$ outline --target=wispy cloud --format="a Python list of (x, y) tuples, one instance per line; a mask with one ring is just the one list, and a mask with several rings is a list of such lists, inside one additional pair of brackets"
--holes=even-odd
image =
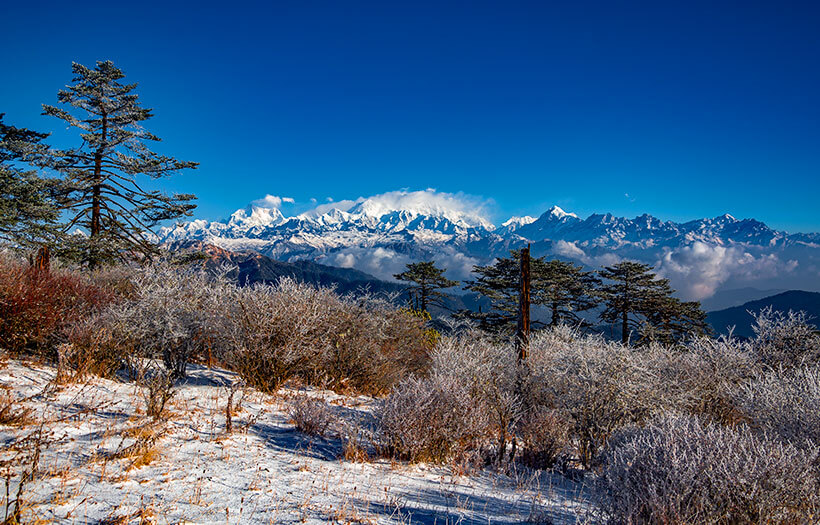
[(279, 209), (283, 203), (294, 204), (296, 199), (289, 197), (284, 197), (268, 194), (263, 198), (251, 202), (252, 207), (272, 209)]

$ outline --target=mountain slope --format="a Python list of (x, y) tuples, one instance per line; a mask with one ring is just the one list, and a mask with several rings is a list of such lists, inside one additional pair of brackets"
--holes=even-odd
[(755, 313), (765, 308), (770, 307), (774, 310), (786, 312), (790, 310), (806, 312), (814, 325), (820, 327), (820, 293), (796, 290), (792, 290), (754, 301), (747, 302), (743, 305), (707, 313), (707, 320), (717, 333), (722, 334), (728, 333), (730, 327), (735, 326), (734, 334), (743, 337), (753, 337), (752, 323), (753, 319), (750, 312)]
[(779, 289), (760, 290), (752, 287), (738, 288), (740, 289), (723, 290), (708, 298), (701, 301), (701, 305), (704, 311), (710, 312), (729, 308), (742, 305), (748, 302), (766, 298), (772, 296), (785, 292), (787, 290)]
[(391, 192), (357, 200), (323, 204), (303, 213), (287, 217), (278, 209), (255, 205), (234, 213), (227, 221), (196, 220), (160, 230), (159, 241), (166, 243), (188, 240), (202, 241), (233, 251), (251, 250), (281, 261), (309, 260), (328, 266), (354, 268), (383, 280), (390, 280), (410, 262), (435, 259), (451, 279), (467, 280), (474, 265), (490, 263), (496, 257), (508, 255), (510, 250), (531, 244), (533, 254), (572, 260), (593, 269), (628, 258), (652, 265), (660, 275), (670, 279), (683, 298), (699, 300), (712, 296), (716, 291), (743, 288), (820, 290), (820, 233), (788, 234), (753, 219), (736, 219), (729, 214), (681, 223), (665, 221), (646, 214), (631, 219), (607, 214), (593, 214), (585, 219), (554, 206), (538, 217), (513, 217), (497, 228), (484, 215), (480, 204), (458, 195), (427, 190), (419, 192)]

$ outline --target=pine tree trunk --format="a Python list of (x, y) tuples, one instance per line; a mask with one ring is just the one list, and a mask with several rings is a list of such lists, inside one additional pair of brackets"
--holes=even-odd
[(95, 242), (101, 231), (101, 200), (102, 178), (102, 162), (103, 152), (107, 135), (107, 116), (103, 111), (102, 119), (101, 142), (95, 153), (94, 160), (94, 183), (92, 189), (92, 212), (90, 228), (91, 248), (91, 252), (89, 255), (89, 269), (94, 269), (99, 263), (100, 257)]
[(628, 326), (628, 313), (625, 308), (622, 313), (622, 342), (625, 346), (627, 344), (629, 339)]
[(426, 313), (428, 302), (428, 295), (429, 291), (426, 286), (426, 283), (422, 280), (420, 292), (421, 298), (421, 311)]

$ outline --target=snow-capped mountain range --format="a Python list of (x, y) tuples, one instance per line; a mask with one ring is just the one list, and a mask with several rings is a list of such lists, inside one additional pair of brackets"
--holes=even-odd
[(653, 265), (661, 276), (669, 277), (685, 298), (703, 299), (724, 286), (758, 285), (820, 290), (820, 233), (790, 234), (772, 229), (755, 219), (739, 219), (726, 215), (680, 223), (665, 221), (646, 214), (631, 219), (608, 214), (593, 214), (585, 219), (554, 206), (538, 217), (512, 217), (497, 227), (487, 220), (480, 201), (460, 195), (427, 190), (418, 192), (398, 191), (352, 201), (324, 204), (300, 214), (286, 217), (279, 208), (265, 205), (274, 196), (237, 211), (224, 221), (195, 220), (159, 230), (160, 241), (168, 244), (188, 240), (204, 241), (231, 250), (253, 250), (280, 260), (308, 259), (325, 264), (359, 269), (385, 279), (402, 270), (407, 262), (434, 259), (455, 279), (467, 278), (474, 264), (485, 264), (530, 242), (534, 255), (548, 255), (573, 260), (594, 268), (623, 259), (639, 260)]

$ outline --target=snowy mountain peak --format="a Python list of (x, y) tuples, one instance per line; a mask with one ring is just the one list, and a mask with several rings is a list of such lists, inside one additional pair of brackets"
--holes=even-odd
[(521, 228), (530, 224), (534, 223), (537, 219), (533, 217), (529, 216), (517, 217), (519, 216), (514, 216), (502, 223), (501, 228), (497, 231), (501, 234), (512, 233)]
[(278, 208), (267, 208), (253, 205), (246, 209), (239, 209), (232, 214), (228, 222), (228, 227), (245, 229), (254, 228), (262, 228), (275, 225), (284, 222), (285, 218)]
[(409, 262), (434, 259), (449, 270), (454, 278), (467, 279), (475, 265), (485, 264), (526, 243), (532, 243), (535, 254), (570, 258), (594, 268), (621, 259), (635, 259), (654, 266), (686, 297), (703, 298), (725, 284), (744, 284), (743, 279), (759, 279), (761, 275), (816, 284), (816, 269), (820, 263), (820, 234), (793, 234), (777, 231), (754, 219), (737, 220), (729, 214), (679, 223), (662, 220), (646, 213), (630, 219), (609, 213), (590, 215), (583, 219), (555, 205), (538, 217), (512, 217), (496, 229), (485, 217), (488, 200), (458, 193), (442, 193), (430, 190), (412, 192), (403, 190), (353, 200), (329, 201), (294, 216), (284, 217), (278, 206), (284, 200), (269, 196), (233, 213), (227, 220), (209, 222), (201, 219), (162, 228), (158, 233), (159, 242), (171, 243), (180, 240), (200, 240), (231, 250), (252, 250), (286, 261), (305, 259), (358, 269), (388, 280)]
[(537, 219), (533, 217), (529, 216), (524, 216), (520, 217), (514, 216), (502, 223), (502, 227), (506, 227), (517, 226), (519, 227), (525, 225), (530, 224), (536, 221)]
[(482, 209), (477, 206), (473, 207), (460, 196), (435, 192), (430, 190), (413, 192), (401, 191), (386, 193), (364, 199), (358, 202), (348, 210), (349, 215), (373, 219), (380, 222), (387, 222), (393, 226), (412, 221), (420, 217), (446, 220), (455, 225), (462, 228), (481, 228), (489, 230), (495, 229), (493, 224), (484, 217)]
[(576, 214), (569, 212), (564, 211), (563, 209), (555, 205), (554, 205), (545, 212), (544, 216), (555, 218), (560, 220), (567, 217), (571, 217), (576, 219), (580, 218)]

